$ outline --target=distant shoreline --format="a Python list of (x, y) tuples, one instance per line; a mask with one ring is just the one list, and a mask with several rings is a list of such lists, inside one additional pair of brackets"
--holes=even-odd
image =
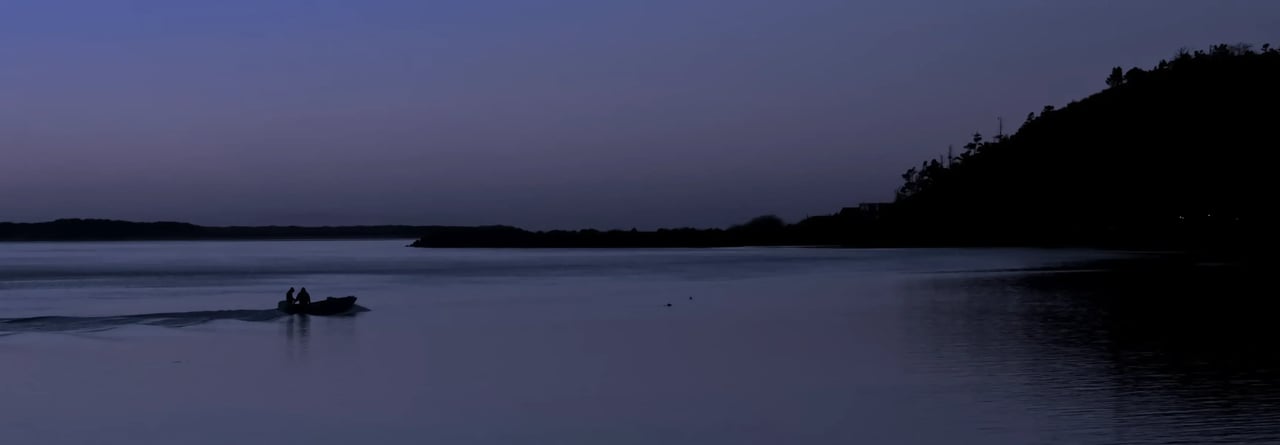
[(66, 219), (36, 223), (0, 223), (0, 243), (51, 242), (227, 241), (413, 240), (404, 247), (463, 249), (691, 249), (763, 247), (850, 249), (987, 248), (1093, 249), (1153, 253), (1188, 254), (1199, 257), (1237, 259), (1257, 254), (1223, 246), (1199, 246), (1120, 237), (1096, 238), (1060, 236), (1054, 239), (943, 239), (912, 236), (892, 224), (867, 221), (863, 213), (847, 210), (836, 215), (813, 217), (796, 224), (786, 224), (775, 217), (767, 216), (725, 229), (662, 229), (651, 231), (624, 230), (529, 231), (510, 226), (422, 226), (400, 225), (359, 226), (206, 226), (177, 222), (138, 222), (98, 219)]
[(74, 239), (0, 239), (0, 244), (47, 243), (118, 243), (141, 242), (213, 242), (236, 241), (380, 241), (412, 241), (414, 237), (254, 237), (234, 238), (227, 237), (223, 238), (129, 238), (107, 239), (90, 239), (86, 238)]
[(179, 222), (139, 222), (99, 219), (62, 219), (53, 221), (32, 223), (0, 223), (0, 242), (116, 241), (203, 241), (234, 240), (306, 240), (415, 239), (442, 226), (383, 225), (369, 226), (203, 226)]

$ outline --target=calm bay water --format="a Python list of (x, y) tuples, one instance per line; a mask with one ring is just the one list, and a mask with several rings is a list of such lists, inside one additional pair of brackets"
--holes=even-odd
[[(1277, 443), (1280, 439), (1280, 367), (1262, 330), (1223, 328), (1239, 312), (1206, 310), (1218, 301), (1247, 292), (1236, 280), (1211, 274), (1170, 274), (1166, 269), (1118, 268), (1099, 261), (1143, 255), (1073, 250), (849, 250), (792, 248), (680, 250), (450, 250), (405, 248), (403, 241), (296, 241), (281, 242), (0, 243), (0, 432), (6, 443), (310, 443), (529, 443), (742, 444), (746, 443), (1033, 444)], [(289, 286), (306, 286), (315, 298), (355, 294), (369, 311), (341, 318), (280, 316), (270, 311)]]

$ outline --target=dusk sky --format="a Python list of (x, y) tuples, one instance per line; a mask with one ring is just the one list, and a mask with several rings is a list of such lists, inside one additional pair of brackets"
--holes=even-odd
[(0, 221), (39, 221), (68, 217), (187, 221), (203, 224), (509, 224), (532, 228), (723, 226), (772, 212), (791, 221), (867, 201), (889, 201), (904, 169), (963, 144), (975, 130), (993, 135), (1001, 115), (1009, 132), (1043, 105), (1062, 105), (1101, 89), (1112, 65), (1150, 67), (1182, 47), (1197, 49), (1220, 42), (1280, 43), (1280, 2), (1185, 0), (1120, 1), (946, 0), (894, 1), (758, 0), (322, 1), (240, 0), (196, 1), (8, 0), (0, 12)]

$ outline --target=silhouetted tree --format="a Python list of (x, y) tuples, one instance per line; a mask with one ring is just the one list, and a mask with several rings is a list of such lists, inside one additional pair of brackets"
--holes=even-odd
[(1127, 71), (1124, 75), (1124, 82), (1129, 83), (1140, 82), (1147, 73), (1147, 72), (1139, 68), (1135, 67)]
[(1106, 83), (1108, 87), (1113, 88), (1120, 86), (1124, 83), (1124, 75), (1121, 67), (1117, 66), (1112, 69), (1112, 70), (1110, 75), (1106, 78)]
[(780, 232), (786, 225), (784, 221), (779, 217), (775, 215), (765, 215), (754, 218), (745, 224), (733, 227), (729, 230), (741, 230), (755, 234), (764, 234)]

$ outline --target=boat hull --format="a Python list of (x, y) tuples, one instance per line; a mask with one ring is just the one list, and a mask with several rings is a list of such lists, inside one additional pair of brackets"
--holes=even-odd
[(282, 300), (278, 304), (277, 309), (288, 314), (299, 314), (323, 316), (332, 315), (341, 315), (349, 312), (355, 307), (356, 297), (352, 296), (345, 297), (329, 297), (323, 300), (313, 301), (306, 305), (295, 304), (291, 305)]

